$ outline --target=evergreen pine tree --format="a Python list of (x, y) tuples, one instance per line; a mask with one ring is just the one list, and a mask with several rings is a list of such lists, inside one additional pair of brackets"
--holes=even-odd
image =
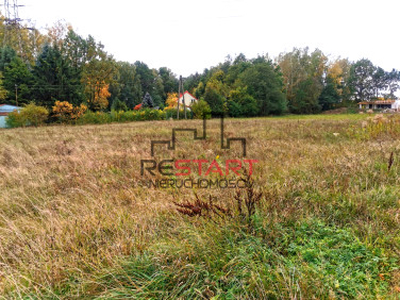
[(83, 102), (83, 87), (80, 82), (81, 75), (80, 70), (72, 67), (68, 58), (62, 56), (61, 51), (56, 47), (46, 45), (39, 56), (33, 70), (34, 79), (35, 83), (33, 89), (34, 97), (40, 105), (51, 107), (54, 103), (55, 100), (67, 101), (77, 105)]
[(148, 92), (147, 91), (143, 99), (142, 103), (142, 107), (145, 108), (149, 107), (152, 108), (154, 107), (154, 103), (152, 98)]
[[(33, 100), (32, 95), (32, 90), (31, 86), (33, 83), (33, 76), (30, 71), (28, 66), (24, 63), (22, 59), (16, 56), (9, 64), (5, 69), (3, 73), (4, 77), (4, 88), (8, 91), (7, 96), (7, 103), (15, 105), (27, 104)], [(16, 100), (16, 98), (16, 91), (18, 96)]]

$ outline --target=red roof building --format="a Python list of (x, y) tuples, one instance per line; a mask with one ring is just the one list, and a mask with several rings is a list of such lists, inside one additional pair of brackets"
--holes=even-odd
[(198, 101), (198, 99), (192, 95), (192, 94), (187, 91), (186, 90), (182, 96), (182, 92), (179, 96), (179, 105), (183, 105), (184, 104), (188, 107), (189, 107), (195, 103), (199, 102)]

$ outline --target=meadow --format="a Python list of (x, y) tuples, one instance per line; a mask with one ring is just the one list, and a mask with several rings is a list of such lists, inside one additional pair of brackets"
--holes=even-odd
[[(247, 158), (258, 160), (251, 177), (254, 186), (243, 190), (239, 196), (237, 189), (183, 189), (173, 188), (159, 189), (143, 187), (139, 182), (150, 177), (140, 173), (141, 160), (150, 158), (150, 140), (170, 140), (172, 128), (201, 128), (201, 120), (137, 122), (97, 125), (20, 128), (0, 131), (0, 294), (2, 298), (59, 299), (83, 298), (88, 299), (132, 298), (147, 299), (171, 298), (226, 299), (244, 298), (271, 299), (399, 299), (400, 292), (400, 118), (395, 116), (336, 115), (244, 119), (226, 119), (225, 137), (245, 137), (247, 141)], [(207, 140), (193, 141), (192, 133), (178, 133), (176, 151), (167, 150), (165, 145), (157, 148), (158, 158), (224, 160), (241, 157), (241, 147), (234, 143), (231, 150), (220, 150), (219, 119), (207, 121)], [(255, 195), (260, 195), (251, 214), (238, 206)], [(201, 214), (186, 207), (203, 203)], [(210, 205), (219, 206), (220, 210), (210, 209)]]

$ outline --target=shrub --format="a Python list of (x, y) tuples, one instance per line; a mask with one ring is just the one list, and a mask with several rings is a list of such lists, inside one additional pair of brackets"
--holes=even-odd
[(122, 117), (124, 113), (125, 112), (121, 110), (121, 111), (112, 110), (110, 114), (111, 121), (114, 122), (120, 122), (122, 121)]
[(80, 105), (75, 107), (70, 103), (66, 101), (56, 101), (52, 111), (53, 113), (53, 117), (59, 121), (64, 122), (70, 122), (74, 120), (76, 120), (83, 116), (87, 109), (87, 108), (88, 107), (83, 104)]
[(135, 119), (137, 112), (133, 111), (127, 111), (125, 112), (121, 115), (120, 120), (122, 122), (128, 122), (135, 121)]
[(32, 102), (24, 107), (21, 111), (15, 111), (9, 114), (6, 122), (9, 127), (34, 126), (36, 127), (43, 124), (47, 120), (49, 113), (45, 107), (39, 106)]
[(127, 111), (128, 109), (128, 108), (125, 102), (122, 101), (117, 98), (117, 100), (116, 98), (112, 104), (111, 109), (111, 110), (118, 111), (118, 112), (121, 111)]
[(17, 111), (12, 111), (14, 112), (9, 113), (6, 119), (6, 123), (8, 127), (13, 128), (19, 127), (26, 126), (26, 120), (24, 116), (24, 115)]
[(138, 121), (159, 120), (163, 120), (167, 117), (164, 111), (151, 109), (143, 109), (139, 111), (129, 111), (125, 112), (121, 111), (117, 112), (118, 111), (112, 111), (109, 113), (88, 111), (81, 117), (77, 123), (82, 125), (83, 124), (104, 124), (114, 122), (127, 122)]
[(47, 119), (49, 114), (49, 112), (46, 108), (42, 106), (38, 106), (33, 103), (30, 103), (22, 109), (21, 113), (24, 115), (28, 123), (28, 125), (38, 126), (43, 124)]
[(195, 118), (199, 119), (203, 119), (204, 117), (209, 119), (211, 116), (211, 109), (209, 105), (206, 101), (202, 100), (197, 101), (199, 102), (194, 103), (191, 107), (192, 110)]
[[(168, 107), (164, 109), (165, 119), (177, 119), (177, 109), (175, 108), (170, 108)], [(193, 117), (193, 113), (191, 110), (187, 110), (186, 112), (187, 114), (187, 118), (192, 119)], [(184, 113), (184, 109), (182, 108), (178, 111), (180, 111), (180, 119), (183, 119), (185, 114)]]
[(89, 110), (79, 119), (77, 123), (80, 124), (103, 124), (110, 123), (112, 120), (111, 114), (106, 113), (102, 112), (93, 112)]
[(160, 120), (165, 119), (165, 115), (163, 111), (159, 110), (149, 109), (144, 109), (145, 113), (145, 120)]
[(162, 120), (166, 119), (166, 114), (165, 112), (161, 110), (157, 110), (148, 108), (144, 108), (137, 112), (137, 116), (136, 120), (144, 121), (157, 120)]

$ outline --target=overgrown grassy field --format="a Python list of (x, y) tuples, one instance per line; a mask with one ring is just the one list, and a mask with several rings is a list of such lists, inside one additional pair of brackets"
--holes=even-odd
[[(155, 189), (141, 186), (140, 160), (150, 158), (150, 142), (155, 139), (168, 140), (174, 127), (201, 128), (202, 121), (169, 121), (141, 122), (92, 126), (61, 126), (5, 130), (0, 130), (0, 295), (5, 298), (120, 298), (180, 298), (219, 299), (250, 298), (289, 299), (400, 298), (400, 120), (395, 117), (377, 117), (368, 120), (366, 115), (318, 116), (226, 120), (226, 137), (247, 137), (247, 158), (259, 160), (252, 176), (256, 192), (263, 194), (250, 220), (239, 215), (235, 189)], [(219, 120), (212, 120), (207, 123), (208, 140), (194, 142), (190, 133), (180, 133), (176, 150), (172, 152), (161, 146), (156, 150), (160, 158), (199, 159), (213, 159), (219, 155), (219, 160), (240, 158), (241, 148), (236, 143), (232, 150), (221, 150), (219, 144)], [(192, 216), (179, 212), (175, 203), (194, 202), (196, 193), (200, 199), (215, 198), (219, 205), (231, 210), (231, 215), (210, 214), (201, 216)]]

